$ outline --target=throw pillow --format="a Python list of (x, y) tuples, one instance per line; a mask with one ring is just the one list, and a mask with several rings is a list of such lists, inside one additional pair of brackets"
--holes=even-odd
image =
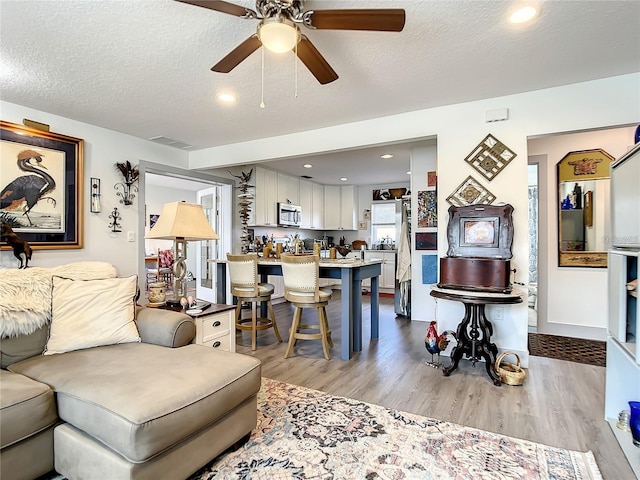
[(49, 338), (43, 354), (49, 355), (98, 346), (141, 341), (134, 321), (135, 313), (134, 299), (137, 291), (137, 275), (125, 278), (114, 278), (95, 280), (75, 280), (54, 276), (52, 284), (52, 317)]

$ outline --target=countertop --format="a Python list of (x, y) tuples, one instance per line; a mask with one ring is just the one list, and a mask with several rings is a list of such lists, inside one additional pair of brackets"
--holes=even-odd
[[(354, 258), (331, 259), (325, 258), (320, 258), (320, 267), (327, 267), (350, 268), (355, 268), (382, 263), (382, 259), (376, 259), (362, 260)], [(266, 265), (271, 264), (277, 265), (281, 264), (281, 260), (274, 258), (265, 259), (261, 258), (258, 258), (258, 264)], [(227, 259), (210, 259), (209, 262), (214, 263), (227, 263)]]

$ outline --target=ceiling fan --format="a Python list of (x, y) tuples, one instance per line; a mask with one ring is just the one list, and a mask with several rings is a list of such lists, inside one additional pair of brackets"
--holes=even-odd
[(307, 37), (300, 32), (299, 24), (311, 29), (385, 31), (401, 32), (405, 23), (405, 11), (401, 9), (363, 9), (303, 10), (304, 0), (256, 0), (256, 10), (247, 8), (221, 0), (175, 0), (180, 2), (198, 6), (243, 18), (260, 20), (256, 33), (252, 35), (210, 69), (215, 72), (228, 73), (261, 46), (277, 53), (290, 51), (297, 46), (296, 53), (299, 58), (321, 84), (326, 84), (338, 79), (337, 74)]

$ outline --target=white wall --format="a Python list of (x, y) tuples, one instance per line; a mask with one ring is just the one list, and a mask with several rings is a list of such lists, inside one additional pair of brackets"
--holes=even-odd
[[(84, 139), (84, 184), (82, 196), (84, 235), (84, 247), (80, 249), (58, 250), (37, 250), (33, 252), (32, 266), (53, 266), (76, 261), (106, 261), (112, 263), (121, 275), (129, 275), (138, 273), (138, 259), (144, 252), (144, 239), (137, 238), (139, 215), (144, 215), (144, 205), (140, 205), (138, 196), (130, 207), (121, 205), (113, 187), (121, 178), (115, 167), (116, 163), (128, 160), (135, 165), (141, 160), (187, 168), (189, 153), (102, 128), (42, 112), (6, 102), (0, 102), (1, 116), (2, 120), (18, 124), (25, 118), (48, 124), (52, 132)], [(91, 177), (101, 178), (102, 208), (101, 213), (91, 213), (89, 208), (90, 188), (89, 182)], [(111, 233), (108, 227), (110, 212), (117, 206), (122, 216), (122, 233)], [(0, 266), (4, 268), (16, 268), (17, 262), (10, 250), (3, 250), (0, 254)], [(130, 231), (135, 233), (135, 242), (127, 242), (127, 235)]]
[[(614, 126), (637, 124), (640, 120), (640, 72), (627, 75), (490, 99), (417, 111), (320, 129), (196, 151), (190, 154), (190, 168), (199, 168), (244, 164), (253, 161), (267, 160), (381, 144), (437, 137), (438, 165), (439, 219), (446, 225), (448, 204), (444, 200), (468, 175), (472, 175), (497, 196), (497, 201), (514, 205), (514, 236), (512, 265), (517, 269), (516, 282), (528, 283), (528, 253), (527, 138), (533, 136)], [(489, 183), (464, 162), (464, 158), (489, 132), (518, 154), (505, 170)], [(496, 323), (493, 339), (500, 348), (516, 351), (527, 365), (528, 360), (527, 343), (527, 307), (524, 303), (505, 307), (503, 320)], [(442, 301), (437, 308), (440, 329), (456, 325), (461, 317), (461, 304)], [(499, 108), (509, 108), (509, 121), (489, 124), (485, 122), (486, 111)], [(442, 236), (439, 245), (439, 256), (447, 254)], [(572, 284), (578, 286), (582, 283), (581, 275), (575, 275)]]
[[(546, 136), (529, 140), (528, 145), (528, 155), (546, 157), (546, 161), (541, 163), (539, 182), (545, 184), (547, 196), (540, 195), (540, 211), (545, 214), (548, 220), (546, 224), (541, 224), (539, 232), (539, 259), (545, 258), (546, 275), (541, 278), (538, 287), (538, 331), (542, 333), (577, 336), (602, 340), (606, 339), (607, 309), (607, 269), (582, 267), (558, 267), (558, 221), (556, 165), (568, 152), (601, 148), (617, 159), (632, 146), (635, 127), (618, 128), (559, 135)], [(603, 217), (594, 220), (605, 225)], [(604, 240), (604, 250), (609, 248), (608, 242)]]
[[(413, 252), (411, 270), (412, 279), (411, 284), (411, 319), (428, 322), (436, 320), (438, 323), (437, 328), (439, 332), (448, 329), (455, 330), (455, 325), (445, 327), (446, 320), (440, 321), (437, 315), (435, 298), (430, 296), (431, 284), (422, 284), (422, 256), (427, 255), (438, 255), (438, 251), (429, 251), (415, 250), (415, 234), (418, 230), (417, 225), (418, 201), (416, 193), (427, 189), (427, 172), (437, 170), (437, 146), (414, 148), (411, 153), (411, 163), (412, 181), (411, 185), (412, 197), (412, 234), (411, 244)], [(438, 223), (438, 243), (445, 242), (444, 248), (446, 252), (446, 225), (443, 218), (439, 216)], [(425, 326), (425, 335), (428, 326)], [(444, 200), (438, 198), (439, 202)]]

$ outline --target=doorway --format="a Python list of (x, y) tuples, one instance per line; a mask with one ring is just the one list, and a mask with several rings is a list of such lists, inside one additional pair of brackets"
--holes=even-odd
[(537, 332), (538, 315), (537, 310), (538, 286), (538, 249), (539, 227), (538, 215), (539, 207), (539, 193), (538, 189), (539, 179), (539, 163), (530, 160), (528, 166), (528, 217), (529, 243), (529, 268), (528, 299), (528, 332)]
[[(216, 282), (214, 265), (208, 260), (218, 258), (222, 252), (230, 251), (232, 232), (232, 195), (234, 180), (153, 163), (141, 161), (139, 165), (140, 175), (140, 200), (145, 206), (145, 213), (140, 220), (139, 229), (139, 238), (143, 239), (150, 226), (150, 216), (160, 213), (164, 203), (183, 201), (201, 204), (214, 230), (219, 236), (219, 240), (187, 243), (187, 278), (193, 278), (188, 284), (189, 293), (197, 298), (213, 302), (216, 301), (214, 293)], [(145, 278), (145, 257), (149, 250), (155, 250), (156, 244), (150, 245), (150, 240), (140, 242), (139, 266), (140, 278)], [(173, 248), (173, 242), (169, 240), (159, 241), (167, 243), (161, 248)], [(144, 292), (144, 284), (140, 290)]]

